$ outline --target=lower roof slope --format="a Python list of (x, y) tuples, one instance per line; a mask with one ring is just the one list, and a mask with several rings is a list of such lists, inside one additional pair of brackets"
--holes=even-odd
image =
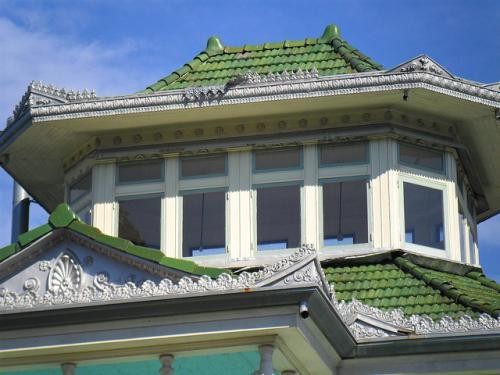
[(400, 252), (395, 252), (390, 258), (379, 261), (369, 261), (363, 262), (357, 259), (355, 263), (350, 263), (344, 259), (324, 265), (324, 271), (328, 282), (333, 286), (338, 300), (348, 301), (356, 299), (370, 306), (387, 310), (401, 308), (406, 315), (428, 315), (433, 319), (439, 319), (445, 315), (455, 318), (465, 315), (476, 316), (480, 313), (487, 313), (496, 318), (500, 317), (500, 285), (489, 279), (476, 269), (467, 269), (463, 272), (463, 267), (455, 267), (451, 262), (445, 261), (451, 269), (456, 268), (460, 274), (436, 270), (427, 265), (419, 265), (418, 257), (409, 257)]
[(33, 229), (20, 235), (17, 242), (0, 249), (0, 262), (3, 261), (26, 248), (33, 243), (52, 232), (59, 229), (68, 230), (88, 238), (101, 245), (107, 246), (117, 250), (160, 265), (200, 276), (205, 275), (215, 278), (223, 273), (230, 273), (230, 271), (221, 268), (205, 267), (201, 266), (190, 260), (166, 257), (162, 252), (157, 249), (149, 248), (136, 245), (130, 241), (117, 237), (106, 235), (96, 228), (85, 223), (80, 220), (67, 204), (62, 203), (53, 211), (49, 217), (48, 223)]
[(203, 86), (222, 85), (249, 71), (264, 75), (296, 71), (308, 71), (315, 70), (321, 75), (335, 75), (380, 70), (381, 66), (342, 39), (338, 27), (334, 25), (328, 25), (320, 38), (309, 38), (293, 41), (287, 41), (257, 45), (246, 45), (239, 47), (233, 47), (223, 46), (218, 38), (212, 37), (208, 40), (207, 48), (183, 66), (145, 89), (144, 93)]

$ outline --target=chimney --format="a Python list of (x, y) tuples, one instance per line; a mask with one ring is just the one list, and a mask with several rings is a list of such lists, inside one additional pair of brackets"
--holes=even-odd
[(22, 188), (20, 184), (14, 181), (13, 188), (13, 197), (12, 220), (12, 229), (11, 242), (14, 243), (17, 241), (19, 235), (23, 233), (28, 231), (29, 225), (29, 212), (30, 198), (26, 191)]

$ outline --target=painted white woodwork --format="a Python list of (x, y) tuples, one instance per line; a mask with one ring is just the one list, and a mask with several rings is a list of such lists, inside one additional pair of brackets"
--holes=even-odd
[(174, 375), (174, 370), (172, 366), (175, 357), (171, 354), (163, 354), (158, 357), (162, 366), (161, 367), (159, 371), (160, 375)]
[[(304, 168), (304, 183), (302, 187), (302, 192), (303, 202), (301, 212), (302, 243), (310, 244), (317, 249), (321, 248), (322, 243), (319, 230), (320, 224), (320, 213), (321, 209), (319, 196), (321, 187), (318, 184), (318, 168), (314, 167), (310, 167), (308, 168)], [(303, 147), (304, 166), (318, 166), (318, 153), (315, 145), (307, 145)]]
[(273, 363), (272, 361), (274, 349), (274, 345), (268, 344), (264, 345), (259, 346), (260, 362), (259, 375), (273, 375)]
[(92, 224), (106, 234), (111, 235), (117, 235), (117, 224), (115, 218), (116, 204), (114, 195), (115, 175), (115, 164), (96, 164), (92, 170), (92, 189), (93, 217)]
[[(257, 257), (261, 260), (290, 253), (291, 249), (257, 252), (257, 207), (256, 187), (284, 183), (300, 184), (301, 230), (301, 242), (310, 244), (326, 255), (332, 255), (393, 249), (404, 249), (463, 262), (479, 264), (477, 244), (472, 247), (469, 240), (469, 230), (476, 235), (475, 219), (468, 209), (468, 183), (465, 181), (464, 194), (457, 188), (457, 159), (452, 149), (444, 152), (444, 173), (437, 172), (399, 163), (399, 142), (389, 137), (369, 140), (369, 161), (365, 164), (319, 166), (318, 139), (307, 140), (302, 147), (302, 168), (265, 171), (255, 171), (253, 165), (253, 152), (251, 146), (229, 147), (227, 157), (227, 176), (210, 176), (181, 179), (179, 175), (179, 153), (165, 155), (164, 181), (160, 182), (125, 184), (115, 184), (116, 165), (111, 163), (96, 164), (92, 169), (92, 193), (87, 197), (82, 197), (72, 205), (74, 210), (82, 215), (90, 208), (92, 212), (92, 224), (107, 234), (118, 235), (118, 198), (142, 197), (159, 193), (162, 197), (161, 250), (169, 257), (182, 257), (183, 194), (218, 189), (226, 189), (226, 243), (227, 255), (201, 256), (196, 258), (199, 262), (221, 266), (236, 262), (249, 262)], [(358, 178), (367, 177), (368, 243), (351, 245), (323, 246), (323, 182), (328, 180)], [(412, 244), (404, 244), (404, 209), (403, 186), (405, 181), (443, 191), (445, 251)], [(466, 222), (461, 235), (459, 207), (461, 207)], [(71, 171), (72, 180), (79, 177)], [(69, 184), (69, 174), (66, 179)]]
[(179, 221), (180, 213), (180, 205), (181, 203), (178, 194), (178, 185), (179, 167), (178, 158), (170, 156), (166, 158), (165, 169), (165, 194), (162, 200), (162, 226), (164, 233), (162, 237), (162, 250), (166, 256), (173, 257), (182, 257), (182, 234)]

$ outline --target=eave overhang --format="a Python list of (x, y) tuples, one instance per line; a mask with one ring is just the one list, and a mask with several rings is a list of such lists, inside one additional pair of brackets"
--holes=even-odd
[[(90, 140), (98, 143), (98, 136), (106, 134), (120, 134), (140, 130), (170, 129), (174, 131), (197, 124), (202, 127), (207, 123), (236, 124), (252, 119), (318, 112), (334, 113), (365, 112), (374, 109), (385, 109), (432, 117), (452, 124), (454, 136), (465, 145), (464, 159), (470, 158), (469, 169), (477, 171), (480, 184), (476, 194), (485, 195), (489, 206), (478, 214), (482, 221), (500, 210), (500, 177), (495, 171), (500, 169), (500, 153), (495, 145), (500, 142), (499, 123), (500, 93), (495, 86), (487, 86), (454, 77), (439, 67), (433, 69), (414, 66), (408, 62), (392, 70), (332, 76), (319, 76), (310, 72), (288, 73), (271, 78), (251, 73), (244, 76), (237, 85), (207, 87), (114, 97), (51, 101), (47, 104), (31, 103), (6, 129), (0, 137), (0, 160), (5, 169), (15, 178), (46, 208), (50, 210), (63, 199), (63, 187), (64, 159)], [(43, 165), (44, 175), (32, 174)], [(163, 143), (179, 142), (173, 137)], [(347, 126), (357, 125), (351, 121)], [(213, 139), (221, 138), (215, 133)]]

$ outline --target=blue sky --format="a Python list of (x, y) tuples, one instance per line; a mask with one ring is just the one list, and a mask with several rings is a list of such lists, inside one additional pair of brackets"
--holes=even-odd
[[(335, 23), (340, 27), (342, 36), (359, 49), (388, 68), (424, 52), (456, 75), (485, 83), (500, 81), (500, 0), (427, 0), (411, 1), (381, 0), (359, 1), (352, 0), (304, 1), (283, 0), (239, 1), (170, 0), (116, 1), (0, 1), (0, 129), (32, 79), (71, 89), (93, 88), (100, 96), (132, 93), (145, 87), (188, 61), (204, 47), (209, 35), (219, 35), (225, 45), (250, 44), (320, 36), (326, 24)], [(479, 226), (479, 235), (481, 263), (489, 276), (500, 281), (500, 245), (497, 239), (500, 228), (500, 214)], [(11, 181), (2, 169), (0, 176), (0, 247), (10, 242)], [(41, 209), (32, 211), (32, 226), (45, 221), (46, 215)]]

